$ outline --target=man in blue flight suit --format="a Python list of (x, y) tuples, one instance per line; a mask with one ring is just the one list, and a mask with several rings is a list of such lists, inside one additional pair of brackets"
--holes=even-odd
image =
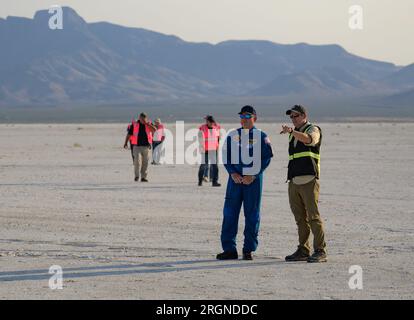
[(264, 170), (268, 167), (273, 156), (271, 144), (269, 139), (266, 134), (254, 126), (257, 119), (256, 110), (251, 106), (244, 106), (239, 114), (242, 127), (229, 133), (223, 147), (223, 162), (225, 167), (229, 174), (223, 213), (223, 221), (221, 235), (222, 248), (224, 252), (217, 255), (218, 260), (238, 259), (238, 254), (236, 244), (236, 237), (238, 229), (238, 222), (242, 203), (244, 208), (245, 222), (243, 256), (243, 260), (253, 260), (252, 253), (256, 250), (258, 243), (258, 235), (260, 220), (260, 209), (262, 192), (263, 174)]

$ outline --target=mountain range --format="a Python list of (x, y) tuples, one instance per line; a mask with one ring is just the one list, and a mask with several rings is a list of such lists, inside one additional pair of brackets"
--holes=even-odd
[(50, 30), (48, 23), (51, 16), (47, 11), (37, 11), (33, 18), (9, 17), (0, 20), (0, 106), (12, 107), (16, 106), (115, 105), (142, 103), (164, 103), (173, 101), (241, 97), (266, 97), (270, 99), (289, 99), (293, 100), (309, 98), (319, 101), (345, 98), (386, 107), (396, 105), (414, 106), (414, 64), (403, 67), (391, 63), (372, 60), (351, 54), (338, 45), (280, 44), (267, 41), (248, 40), (244, 41), (227, 41), (216, 44), (187, 42), (177, 37), (139, 28), (131, 28), (104, 22), (88, 23), (71, 8), (63, 7), (63, 30)]

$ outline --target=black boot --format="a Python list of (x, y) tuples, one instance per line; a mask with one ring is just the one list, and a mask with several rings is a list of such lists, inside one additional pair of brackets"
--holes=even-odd
[(307, 262), (310, 263), (316, 263), (327, 262), (327, 258), (326, 253), (324, 250), (318, 249), (320, 250), (316, 250), (312, 255), (313, 256), (308, 257)]
[(217, 254), (216, 258), (219, 260), (229, 260), (238, 259), (238, 253), (235, 251), (225, 251), (225, 252), (218, 254)]
[(294, 253), (285, 257), (285, 261), (290, 262), (303, 261), (307, 261), (308, 257), (309, 259), (309, 254), (308, 254), (304, 252), (299, 247)]
[(253, 257), (251, 252), (244, 252), (243, 255), (243, 260), (253, 260)]

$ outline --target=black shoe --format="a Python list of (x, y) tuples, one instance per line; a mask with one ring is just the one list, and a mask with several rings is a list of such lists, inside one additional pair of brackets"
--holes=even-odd
[(148, 182), (148, 180), (144, 178), (143, 179), (142, 177), (141, 182)]
[(313, 256), (308, 257), (307, 262), (310, 263), (316, 263), (327, 262), (327, 256), (324, 250), (317, 250), (311, 255)]
[(212, 186), (215, 187), (220, 187), (221, 185), (221, 184), (217, 182), (213, 182)]
[(251, 252), (247, 252), (243, 253), (243, 260), (253, 260), (253, 257)]
[(225, 252), (218, 254), (217, 253), (216, 259), (221, 260), (227, 260), (238, 259), (238, 253), (234, 251), (225, 251)]
[(301, 249), (297, 249), (292, 255), (289, 255), (285, 257), (285, 261), (290, 262), (303, 261), (307, 261), (309, 257), (309, 254), (304, 253)]
[(199, 181), (198, 184), (198, 186), (202, 186), (202, 181)]
[(138, 181), (140, 179), (137, 177), (135, 177), (134, 181)]

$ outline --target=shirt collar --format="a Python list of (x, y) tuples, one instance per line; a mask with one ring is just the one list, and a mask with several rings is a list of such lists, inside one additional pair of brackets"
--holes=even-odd
[[(257, 128), (254, 126), (250, 129), (249, 128), (249, 132)], [(240, 129), (241, 130), (245, 130), (242, 126)], [(247, 130), (247, 129), (246, 128), (246, 130)]]

